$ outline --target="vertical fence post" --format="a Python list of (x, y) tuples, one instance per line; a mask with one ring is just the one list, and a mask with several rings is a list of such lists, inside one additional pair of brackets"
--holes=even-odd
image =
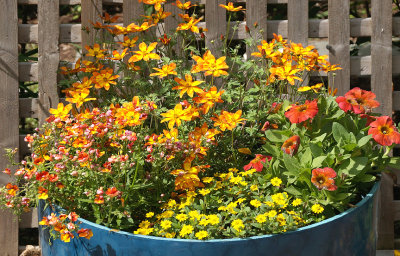
[[(171, 15), (164, 20), (164, 32), (167, 33), (173, 33), (176, 29), (178, 27), (179, 21), (180, 19), (179, 14), (184, 14), (184, 12), (176, 6), (171, 3), (165, 3), (164, 8), (165, 12), (171, 12)], [(174, 47), (176, 54), (180, 55), (182, 52), (182, 37), (178, 37), (177, 39), (177, 43)], [(184, 2), (186, 1), (181, 1)], [(159, 35), (162, 36), (164, 35)]]
[(221, 56), (221, 49), (223, 42), (221, 39), (221, 35), (227, 36), (229, 35), (225, 35), (226, 31), (227, 24), (226, 19), (226, 10), (218, 5), (221, 4), (226, 4), (225, 1), (215, 0), (206, 0), (205, 11), (205, 16), (206, 26), (208, 30), (206, 33), (206, 47), (211, 50), (212, 54), (216, 56)]
[(350, 37), (350, 0), (329, 0), (328, 4), (329, 28), (329, 61), (333, 64), (338, 64), (343, 69), (336, 71), (335, 77), (329, 77), (330, 81), (330, 85), (338, 89), (338, 95), (344, 95), (350, 88), (350, 47), (349, 43)]
[[(254, 0), (246, 2), (246, 24), (250, 31), (252, 37), (257, 41), (261, 39), (267, 40), (267, 0)], [(250, 58), (251, 52), (255, 49), (251, 49), (248, 45), (246, 50), (247, 58)]]
[[(0, 0), (0, 82), (1, 80), (0, 90), (0, 171), (7, 167), (8, 160), (4, 155), (6, 148), (18, 148), (19, 144), (19, 104), (18, 61), (18, 32), (17, 1)], [(0, 237), (0, 254), (6, 256), (14, 256), (18, 255), (18, 223), (10, 211), (0, 211), (0, 230), (5, 233)], [(10, 180), (7, 175), (0, 173), (0, 186), (6, 183)], [(17, 153), (16, 158), (19, 158)]]
[[(371, 56), (371, 89), (376, 94), (377, 98), (381, 105), (378, 110), (381, 114), (392, 116), (393, 105), (392, 68), (392, 0), (372, 0), (371, 4), (372, 10), (371, 14), (372, 18)], [(393, 249), (394, 245), (394, 219), (393, 196), (393, 182), (390, 178), (383, 175), (380, 194), (380, 209), (378, 237), (378, 249)]]
[(85, 53), (85, 45), (92, 45), (95, 43), (96, 33), (100, 32), (95, 30), (94, 31), (93, 26), (90, 22), (96, 23), (94, 22), (99, 21), (101, 21), (99, 14), (101, 17), (102, 13), (102, 0), (82, 0), (81, 3), (81, 13), (82, 33), (81, 31), (82, 39), (81, 41), (83, 53)]
[(308, 34), (309, 30), (308, 25), (308, 0), (288, 0), (288, 39), (295, 43), (300, 43), (305, 47), (308, 43)]
[(38, 34), (38, 65), (39, 73), (38, 71), (39, 95), (39, 106), (38, 110), (39, 120), (39, 124), (42, 124), (49, 115), (49, 108), (56, 108), (59, 100), (57, 90), (57, 74), (59, 62), (59, 50), (58, 46), (59, 42), (59, 0), (40, 0), (38, 3), (38, 22), (39, 20), (38, 29), (39, 29)]

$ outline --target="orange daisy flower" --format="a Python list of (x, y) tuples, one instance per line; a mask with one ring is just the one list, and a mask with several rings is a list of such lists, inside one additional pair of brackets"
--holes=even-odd
[(334, 179), (337, 175), (335, 171), (331, 168), (327, 167), (325, 168), (317, 168), (313, 170), (312, 169), (312, 173), (311, 182), (320, 190), (325, 189), (329, 191), (333, 191), (337, 189)]
[(79, 236), (79, 237), (83, 237), (89, 239), (93, 236), (93, 233), (91, 229), (81, 229), (77, 232)]
[(370, 127), (369, 131), (368, 129), (368, 134), (372, 136), (375, 141), (381, 145), (386, 146), (390, 146), (394, 143), (396, 144), (400, 144), (400, 134), (397, 129), (394, 125), (393, 120), (388, 116), (380, 116), (382, 117), (378, 117), (375, 121), (371, 122)]
[(172, 75), (177, 75), (177, 74), (176, 70), (175, 72), (176, 64), (172, 62), (168, 65), (163, 65), (161, 69), (157, 68), (152, 68), (157, 71), (159, 72), (151, 73), (150, 76), (158, 76), (160, 78), (167, 77), (165, 76)]
[(190, 74), (186, 74), (185, 77), (186, 80), (181, 79), (177, 77), (174, 79), (179, 85), (172, 88), (172, 89), (177, 90), (182, 90), (180, 91), (180, 95), (181, 99), (182, 97), (186, 92), (188, 96), (192, 98), (194, 93), (194, 92), (199, 93), (203, 93), (203, 90), (197, 86), (203, 83), (205, 82), (203, 81), (193, 81), (193, 79), (191, 75)]
[(283, 152), (287, 154), (292, 156), (297, 153), (300, 143), (300, 137), (297, 135), (295, 135), (285, 141), (282, 146), (281, 148)]
[(317, 100), (310, 101), (306, 100), (305, 104), (299, 105), (293, 104), (290, 109), (286, 113), (285, 111), (285, 116), (288, 118), (291, 123), (300, 123), (309, 119), (313, 118), (317, 115), (318, 111)]
[(139, 44), (139, 51), (134, 51), (135, 55), (134, 55), (127, 61), (130, 62), (136, 62), (141, 60), (148, 61), (151, 59), (159, 60), (160, 58), (161, 57), (157, 54), (152, 52), (155, 48), (157, 46), (157, 42), (154, 42), (152, 43), (148, 46), (143, 42)]
[(231, 12), (235, 12), (239, 11), (244, 10), (242, 6), (236, 7), (235, 8), (232, 2), (229, 2), (228, 5), (226, 5), (220, 4), (219, 6), (226, 9), (226, 10)]

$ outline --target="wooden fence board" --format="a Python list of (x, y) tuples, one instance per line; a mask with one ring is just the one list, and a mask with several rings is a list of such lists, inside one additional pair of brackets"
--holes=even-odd
[(124, 1), (123, 2), (123, 19), (124, 24), (122, 25), (126, 26), (130, 24), (138, 19), (140, 19), (144, 12), (143, 5), (144, 4), (137, 2), (139, 1), (126, 0)]
[(19, 223), (19, 227), (22, 228), (37, 228), (38, 226), (38, 218), (37, 209), (35, 208), (30, 211), (31, 212), (24, 213), (21, 215), (21, 219)]
[(379, 201), (378, 208), (379, 206), (378, 227), (378, 233), (377, 246), (379, 250), (386, 249), (393, 249), (394, 243), (394, 218), (395, 214), (393, 206), (393, 180), (391, 176), (386, 173), (382, 173), (381, 180), (379, 195)]
[(226, 19), (226, 10), (218, 5), (221, 4), (226, 4), (225, 1), (211, 0), (207, 0), (205, 8), (205, 20), (208, 24), (206, 35), (206, 47), (211, 50), (212, 54), (216, 56), (222, 56), (220, 51), (224, 41), (221, 40), (221, 35), (225, 35), (226, 31), (227, 24)]
[[(1, 80), (0, 92), (0, 171), (7, 167), (8, 160), (4, 155), (5, 148), (18, 148), (19, 119), (18, 106), (19, 88), (18, 79), (18, 30), (17, 5), (16, 1), (0, 0), (0, 5), (2, 8), (0, 11), (0, 82)], [(0, 210), (0, 231), (7, 231), (7, 235), (4, 234), (0, 236), (0, 246), (1, 254), (5, 256), (16, 256), (18, 252), (18, 223), (9, 211)], [(8, 176), (2, 173), (0, 175), (0, 186), (10, 181)]]
[(38, 48), (39, 52), (38, 67), (40, 71), (38, 75), (39, 89), (39, 106), (38, 110), (39, 124), (43, 123), (50, 113), (47, 111), (51, 108), (56, 108), (58, 103), (57, 80), (57, 76), (59, 61), (59, 50), (58, 46), (59, 38), (59, 0), (40, 0), (38, 7), (39, 33), (39, 41)]
[(392, 82), (392, 0), (372, 0), (372, 25), (371, 48), (371, 89), (376, 95), (378, 100), (381, 104), (377, 111), (383, 114), (391, 116), (392, 114), (392, 89), (393, 91)]
[(288, 37), (291, 41), (296, 43), (300, 43), (304, 46), (308, 45), (309, 30), (308, 26), (309, 22), (308, 17), (308, 0), (288, 0)]
[(90, 23), (92, 22), (94, 23), (98, 21), (101, 22), (99, 15), (102, 16), (102, 0), (82, 0), (81, 7), (81, 20), (82, 28), (81, 32), (82, 44), (82, 48), (84, 53), (86, 52), (85, 47), (87, 45), (93, 45), (97, 36), (98, 36), (99, 31), (93, 29), (93, 25)]
[(329, 16), (329, 61), (333, 64), (339, 64), (341, 70), (336, 71), (336, 75), (330, 77), (330, 86), (338, 89), (338, 95), (343, 95), (350, 90), (350, 43), (349, 45), (350, 37), (350, 0), (329, 0), (328, 4)]
[[(246, 5), (246, 24), (250, 31), (252, 37), (257, 41), (263, 39), (267, 40), (267, 6), (268, 0), (255, 0), (249, 1)], [(250, 57), (252, 51), (256, 51), (257, 47), (251, 47), (247, 46), (247, 57)]]

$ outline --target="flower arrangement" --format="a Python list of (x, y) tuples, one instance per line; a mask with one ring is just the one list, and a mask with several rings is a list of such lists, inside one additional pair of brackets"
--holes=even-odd
[[(371, 110), (379, 106), (373, 93), (355, 87), (343, 96), (335, 97), (335, 90), (320, 83), (309, 82), (312, 71), (330, 73), (340, 68), (331, 64), (312, 47), (288, 42), (276, 34), (271, 42), (259, 41), (249, 33), (248, 45), (255, 50), (247, 60), (240, 55), (240, 51), (227, 36), (222, 37), (222, 58), (196, 44), (205, 36), (206, 29), (199, 28), (194, 4), (176, 1), (177, 9), (190, 10), (194, 15), (180, 14), (181, 21), (173, 35), (158, 31), (161, 36), (156, 36), (155, 30), (163, 27), (158, 23), (171, 15), (162, 8), (164, 1), (141, 0), (150, 14), (139, 25), (133, 23), (125, 27), (110, 24), (115, 19), (106, 14), (102, 23), (92, 24), (103, 40), (87, 48), (83, 60), (79, 60), (73, 68), (63, 67), (60, 72), (67, 78), (62, 83), (68, 104), (60, 103), (37, 133), (25, 137), (33, 153), (18, 164), (15, 173), (8, 168), (3, 171), (16, 179), (0, 189), (0, 204), (18, 214), (36, 206), (41, 198), (49, 207), (57, 205), (65, 209), (59, 214), (52, 214), (43, 218), (39, 224), (50, 227), (52, 236), (66, 242), (77, 236), (89, 239), (94, 235), (91, 230), (79, 228), (78, 216), (118, 230), (129, 230), (136, 234), (178, 238), (205, 239), (243, 237), (284, 232), (323, 220), (345, 210), (358, 201), (372, 186), (378, 173), (388, 166), (398, 164), (398, 159), (390, 157), (389, 152), (400, 140), (398, 129), (390, 117), (373, 114)], [(229, 12), (230, 17), (242, 8), (230, 4), (220, 6)], [(257, 32), (257, 24), (252, 28), (246, 27), (246, 31)], [(15, 151), (9, 151), (10, 159)]]

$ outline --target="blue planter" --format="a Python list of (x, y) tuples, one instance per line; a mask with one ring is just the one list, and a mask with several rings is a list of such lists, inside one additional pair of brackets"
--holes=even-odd
[[(375, 255), (376, 248), (375, 227), (373, 221), (373, 199), (379, 186), (377, 182), (366, 197), (353, 208), (327, 220), (283, 234), (258, 236), (242, 239), (220, 239), (204, 241), (162, 238), (138, 235), (126, 232), (115, 232), (107, 228), (80, 218), (82, 228), (91, 228), (94, 235), (89, 241), (85, 238), (73, 238), (70, 243), (65, 243), (59, 240), (53, 241), (49, 246), (49, 234), (47, 230), (40, 229), (40, 239), (43, 256), (121, 256), (125, 255), (146, 256), (254, 256), (262, 255), (275, 256), (297, 255), (318, 256), (341, 255), (345, 256), (364, 256)], [(39, 211), (39, 217), (51, 213), (48, 207), (45, 211)]]

